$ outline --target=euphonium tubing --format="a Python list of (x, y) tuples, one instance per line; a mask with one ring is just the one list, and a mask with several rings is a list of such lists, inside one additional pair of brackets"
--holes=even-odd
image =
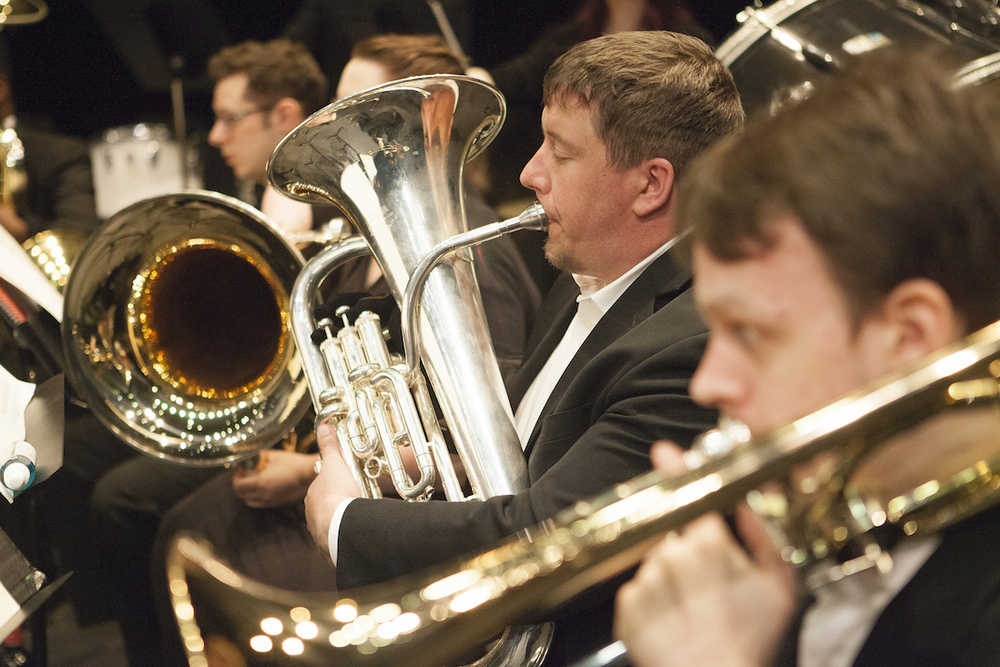
[[(185, 536), (174, 542), (167, 564), (175, 611), (194, 665), (212, 664), (205, 657), (221, 650), (243, 655), (252, 664), (440, 665), (511, 623), (554, 607), (577, 593), (632, 566), (664, 534), (705, 513), (729, 508), (766, 483), (787, 478), (792, 467), (825, 452), (842, 453), (840, 468), (825, 481), (846, 480), (836, 489), (842, 508), (830, 507), (828, 492), (790, 499), (783, 526), (788, 539), (781, 552), (793, 564), (814, 563), (853, 544), (871, 546), (870, 533), (892, 527), (903, 536), (929, 534), (998, 501), (1000, 453), (1000, 325), (999, 321), (934, 354), (908, 370), (889, 377), (757, 439), (726, 443), (719, 432), (710, 431), (688, 458), (698, 466), (670, 480), (653, 471), (575, 505), (554, 518), (473, 558), (367, 589), (329, 594), (291, 594), (242, 577), (214, 558), (204, 544)], [(897, 464), (903, 454), (924, 457), (908, 490), (880, 486), (879, 469)], [(800, 502), (816, 502), (833, 510), (833, 520), (800, 524), (813, 507), (793, 507)]]
[(211, 466), (236, 461), (277, 443), (301, 418), (308, 408), (307, 387), (290, 332), (288, 296), (303, 259), (257, 210), (232, 198), (207, 191), (157, 196), (132, 205), (115, 214), (93, 234), (74, 265), (66, 289), (62, 331), (68, 378), (99, 420), (125, 442), (148, 455), (196, 466)]

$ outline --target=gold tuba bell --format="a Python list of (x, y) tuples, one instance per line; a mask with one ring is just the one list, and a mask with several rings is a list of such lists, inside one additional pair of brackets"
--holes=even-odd
[(191, 192), (153, 197), (124, 208), (95, 231), (73, 266), (65, 291), (62, 337), (67, 376), (101, 422), (125, 442), (148, 455), (192, 466), (213, 466), (237, 461), (275, 444), (300, 421), (308, 408), (307, 388), (290, 330), (288, 296), (304, 260), (257, 210), (233, 198), (210, 192)]
[[(670, 480), (654, 471), (576, 505), (548, 522), (477, 556), (377, 587), (331, 595), (295, 595), (243, 578), (215, 559), (205, 545), (185, 536), (175, 542), (167, 563), (170, 588), (182, 633), (196, 664), (212, 664), (208, 657), (235, 653), (248, 663), (282, 663), (427, 666), (444, 663), (513, 621), (545, 611), (577, 593), (634, 565), (662, 535), (705, 513), (729, 508), (763, 486), (784, 486), (783, 503), (752, 496), (751, 508), (760, 509), (781, 534), (784, 557), (794, 565), (814, 565), (812, 585), (819, 585), (867, 567), (886, 567), (887, 552), (880, 547), (887, 531), (902, 537), (929, 534), (985, 508), (1000, 499), (1000, 325), (999, 321), (934, 354), (908, 370), (890, 376), (762, 437), (747, 440), (714, 430), (707, 433), (689, 455), (694, 469)], [(825, 466), (820, 478), (791, 474), (793, 469), (822, 455), (835, 465)], [(834, 554), (844, 556), (829, 567), (823, 559)]]

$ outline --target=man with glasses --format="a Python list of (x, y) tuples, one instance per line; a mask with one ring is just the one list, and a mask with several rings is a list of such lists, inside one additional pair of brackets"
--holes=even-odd
[(212, 103), (215, 121), (208, 136), (209, 143), (219, 149), (225, 161), (232, 169), (237, 179), (261, 184), (266, 183), (266, 161), (278, 142), (310, 114), (327, 102), (328, 83), (316, 62), (302, 45), (286, 40), (276, 40), (268, 42), (247, 41), (224, 49), (210, 59), (208, 71), (215, 83)]
[(283, 198), (273, 191), (264, 188), (267, 182), (266, 166), (268, 158), (281, 139), (309, 115), (327, 103), (328, 82), (315, 60), (302, 44), (282, 39), (266, 42), (246, 41), (224, 49), (212, 57), (208, 65), (208, 73), (215, 82), (212, 103), (215, 121), (208, 136), (208, 142), (219, 150), (240, 185), (241, 197), (258, 207), (282, 229), (291, 232), (301, 232), (313, 227), (313, 216), (309, 207)]

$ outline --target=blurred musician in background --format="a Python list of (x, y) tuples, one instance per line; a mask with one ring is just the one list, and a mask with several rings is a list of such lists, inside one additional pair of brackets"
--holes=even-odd
[(310, 207), (281, 197), (267, 186), (266, 162), (272, 151), (284, 136), (328, 101), (328, 82), (315, 60), (301, 44), (281, 39), (267, 42), (246, 41), (222, 50), (211, 58), (208, 64), (208, 73), (215, 82), (212, 104), (215, 120), (208, 136), (208, 142), (219, 149), (226, 163), (231, 167), (238, 182), (252, 190), (244, 195), (250, 203), (258, 207), (285, 232), (300, 232), (312, 229), (314, 220)]
[[(694, 399), (746, 424), (758, 435), (799, 417), (884, 374), (897, 370), (1000, 317), (1000, 286), (992, 271), (1000, 245), (1000, 132), (995, 95), (987, 87), (952, 90), (949, 75), (928, 58), (905, 52), (876, 56), (801, 103), (717, 146), (695, 165), (681, 194), (679, 216), (692, 229), (696, 300), (711, 330), (710, 342), (690, 388)], [(996, 665), (1000, 651), (1000, 570), (995, 556), (1000, 542), (1000, 510), (988, 510), (932, 536), (913, 537), (888, 546), (894, 566), (887, 574), (871, 568), (822, 587), (798, 605), (805, 616), (796, 616), (796, 578), (763, 531), (760, 520), (741, 507), (736, 520), (744, 549), (716, 514), (696, 520), (649, 552), (635, 579), (619, 592), (615, 629), (636, 665)], [(926, 452), (907, 439), (907, 466), (896, 458), (877, 474), (878, 483), (894, 489), (907, 468), (939, 476), (943, 443), (936, 439)], [(660, 443), (653, 459), (667, 473), (678, 470), (677, 452)]]
[(4, 43), (0, 47), (0, 131), (9, 131), (0, 140), (0, 147), (5, 165), (2, 171), (2, 196), (0, 200), (0, 223), (17, 241), (23, 241), (34, 234), (52, 228), (70, 228), (87, 235), (100, 223), (96, 213), (90, 159), (86, 145), (77, 139), (50, 131), (15, 117), (15, 98)]
[[(338, 452), (332, 427), (319, 427), (324, 463), (305, 500), (311, 534), (336, 564), (338, 586), (351, 587), (388, 579), (481, 547), (546, 518), (571, 503), (649, 469), (648, 443), (666, 433), (686, 443), (715, 416), (693, 405), (686, 390), (706, 339), (705, 328), (694, 312), (689, 275), (668, 252), (675, 236), (674, 187), (690, 159), (714, 140), (740, 128), (744, 115), (733, 79), (702, 41), (682, 35), (653, 31), (621, 33), (578, 44), (554, 64), (545, 78), (544, 142), (522, 173), (522, 183), (536, 192), (550, 219), (546, 254), (563, 272), (541, 306), (525, 363), (508, 384), (529, 469), (530, 489), (484, 501), (412, 503), (362, 499)], [(564, 665), (568, 656), (609, 635), (611, 593), (604, 590), (559, 631), (549, 661)]]

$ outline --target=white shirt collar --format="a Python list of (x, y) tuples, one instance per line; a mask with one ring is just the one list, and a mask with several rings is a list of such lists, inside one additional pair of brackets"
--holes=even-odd
[(580, 274), (571, 274), (580, 289), (581, 293), (577, 298), (578, 303), (589, 298), (605, 314), (647, 267), (671, 248), (681, 237), (675, 236), (662, 245), (618, 278), (602, 287), (596, 277)]

